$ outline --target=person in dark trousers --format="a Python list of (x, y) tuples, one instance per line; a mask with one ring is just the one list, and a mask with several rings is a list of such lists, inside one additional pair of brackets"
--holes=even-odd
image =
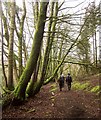
[(62, 73), (58, 81), (59, 82), (59, 86), (61, 92), (62, 90), (62, 89), (64, 86), (64, 75)]
[(68, 87), (68, 90), (71, 90), (71, 86), (72, 78), (70, 74), (69, 72), (66, 78), (66, 82)]

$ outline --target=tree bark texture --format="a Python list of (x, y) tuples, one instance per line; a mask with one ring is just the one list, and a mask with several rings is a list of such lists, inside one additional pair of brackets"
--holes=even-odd
[[(58, 13), (58, 3), (56, 3), (55, 10), (56, 11), (52, 11), (54, 10), (54, 3), (52, 3), (51, 10), (51, 18), (49, 24), (48, 31), (49, 31), (48, 35), (47, 44), (45, 52), (44, 59), (43, 63), (41, 76), (39, 81), (35, 84), (33, 94), (37, 94), (40, 90), (40, 89), (44, 82), (46, 72), (48, 64), (49, 59), (49, 55), (51, 50), (52, 45), (55, 33), (56, 20), (54, 20), (54, 23), (52, 17), (54, 16), (56, 18)], [(52, 33), (49, 32), (52, 31)], [(54, 12), (54, 15), (53, 14)]]
[(11, 11), (10, 16), (11, 14), (10, 25), (10, 29), (9, 42), (9, 47), (8, 60), (8, 89), (11, 90), (14, 88), (13, 81), (13, 49), (14, 35), (14, 31), (15, 17), (15, 2), (12, 2), (11, 5)]
[(39, 55), (41, 47), (43, 36), (45, 23), (46, 17), (47, 8), (48, 2), (41, 2), (40, 11), (40, 13), (39, 17), (38, 22), (34, 36), (32, 48), (30, 56), (28, 61), (26, 65), (26, 67), (23, 72), (20, 78), (19, 84), (18, 85), (16, 89), (15, 90), (15, 98), (17, 99), (24, 100), (25, 98), (26, 87), (27, 87), (29, 80), (30, 82), (31, 76), (32, 74), (35, 68), (36, 68), (37, 62)]
[(3, 18), (2, 9), (2, 5), (1, 0), (0, 1), (0, 9), (1, 13), (0, 11), (1, 23), (1, 33), (2, 45), (2, 54), (1, 52), (2, 56), (2, 60), (1, 58), (2, 62), (2, 71), (4, 76), (5, 82), (5, 86), (7, 87), (8, 86), (7, 83), (7, 77), (5, 72), (4, 61), (4, 55), (3, 57), (4, 53), (4, 45), (2, 44), (4, 44), (3, 31), (3, 27), (2, 16)]

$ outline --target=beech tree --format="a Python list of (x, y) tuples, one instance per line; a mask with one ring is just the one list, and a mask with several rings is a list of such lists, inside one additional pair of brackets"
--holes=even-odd
[[(88, 18), (87, 22), (86, 22), (85, 26), (81, 35), (81, 37), (77, 45), (77, 50), (79, 58), (82, 62), (82, 63), (86, 63), (91, 64), (91, 47), (90, 42), (90, 38), (92, 35), (94, 39), (93, 40), (93, 46), (94, 62), (95, 66), (97, 66), (97, 47), (96, 34), (96, 30), (98, 23), (97, 17), (98, 11), (98, 10), (99, 9), (95, 8), (95, 4), (93, 3), (87, 10), (85, 14), (85, 18), (84, 19)], [(88, 65), (86, 65), (83, 67), (86, 71), (86, 73), (90, 73)]]

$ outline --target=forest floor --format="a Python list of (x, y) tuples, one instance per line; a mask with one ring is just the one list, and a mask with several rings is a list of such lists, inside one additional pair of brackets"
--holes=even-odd
[[(43, 86), (39, 94), (38, 94), (34, 97), (28, 99), (23, 105), (19, 106), (13, 106), (11, 105), (7, 107), (7, 108), (2, 111), (3, 114), (2, 115), (3, 118), (20, 118), (18, 119), (22, 118), (26, 119), (26, 118), (30, 119), (37, 118), (51, 118), (55, 119), (62, 118), (98, 118), (100, 119), (101, 117), (99, 113), (101, 112), (100, 106), (100, 102), (99, 95), (97, 95), (94, 93), (89, 92), (81, 90), (77, 90), (71, 89), (71, 91), (68, 91), (67, 88), (66, 83), (63, 89), (64, 90), (60, 92), (58, 86), (57, 82), (56, 85), (57, 86), (54, 90), (54, 93), (52, 90), (54, 86), (54, 83), (52, 83), (45, 86)], [(96, 79), (92, 80), (91, 81), (92, 85), (97, 84), (99, 84), (99, 80), (98, 79), (94, 80)]]

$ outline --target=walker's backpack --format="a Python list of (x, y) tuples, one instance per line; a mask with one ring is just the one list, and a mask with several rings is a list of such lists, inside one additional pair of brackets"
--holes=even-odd
[(72, 83), (72, 79), (71, 76), (67, 76), (66, 78), (66, 82), (70, 83), (71, 81)]
[(64, 77), (60, 77), (60, 82), (64, 83)]

